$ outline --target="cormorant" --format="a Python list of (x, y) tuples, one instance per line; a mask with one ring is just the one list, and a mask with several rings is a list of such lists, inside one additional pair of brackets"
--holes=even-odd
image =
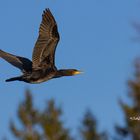
[(48, 9), (46, 9), (43, 13), (42, 17), (42, 21), (40, 25), (39, 31), (39, 35), (37, 41), (33, 50), (32, 61), (26, 58), (10, 54), (1, 50), (0, 51), (0, 57), (4, 59), (11, 64), (21, 70), (23, 74), (20, 76), (11, 78), (6, 80), (6, 82), (15, 81), (15, 80), (22, 81), (29, 83), (40, 83), (49, 80), (53, 78), (56, 78), (64, 76), (70, 76), (80, 74), (81, 72), (75, 69), (62, 69), (58, 70), (55, 65), (55, 51), (60, 38), (59, 35), (57, 27), (57, 24), (50, 10)]

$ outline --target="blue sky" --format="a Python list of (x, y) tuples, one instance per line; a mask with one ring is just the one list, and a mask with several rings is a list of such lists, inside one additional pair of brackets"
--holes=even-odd
[(121, 98), (125, 101), (128, 101), (127, 96), (127, 80), (133, 75), (133, 60), (138, 56), (140, 56), (140, 47), (138, 41), (137, 43), (132, 41), (132, 37), (137, 37), (137, 34), (131, 25), (132, 21), (140, 21), (140, 0), (119, 0), (115, 1), (111, 0), (72, 0), (68, 1), (64, 0), (43, 0), (39, 1), (31, 0), (26, 0), (22, 1), (16, 0), (6, 0), (4, 1), (0, 1), (0, 49), (1, 49), (14, 54), (23, 56), (31, 59), (32, 50), (38, 35), (38, 30), (41, 20), (42, 11), (46, 8), (50, 8), (57, 21), (59, 31), (61, 38), (60, 42), (59, 42), (56, 54), (56, 64), (58, 68), (74, 68), (82, 70), (86, 73), (72, 77), (67, 77), (53, 80), (37, 85), (32, 85), (21, 82), (15, 82), (7, 83), (3, 81), (10, 77), (16, 76), (20, 74), (19, 70), (13, 67), (3, 60), (0, 59), (0, 108), (0, 137), (5, 136), (12, 140), (14, 140), (9, 131), (9, 123), (10, 119), (17, 120), (16, 113), (18, 105), (23, 99), (25, 89), (28, 88), (32, 91), (35, 103), (35, 105), (41, 109), (44, 108), (46, 100), (52, 98), (56, 99), (57, 105), (61, 104), (64, 111), (64, 118), (66, 125), (74, 130), (78, 127), (82, 118), (83, 114), (87, 108), (91, 109), (99, 122), (99, 130), (107, 130), (113, 133), (113, 124), (118, 123), (123, 124), (123, 117), (121, 109), (118, 104), (118, 99)]

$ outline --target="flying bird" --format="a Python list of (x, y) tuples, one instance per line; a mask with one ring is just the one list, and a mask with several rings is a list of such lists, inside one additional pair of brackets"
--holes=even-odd
[(4, 50), (0, 50), (0, 57), (2, 58), (14, 66), (18, 68), (22, 71), (22, 75), (20, 76), (11, 78), (6, 80), (6, 82), (15, 81), (15, 80), (22, 81), (29, 83), (39, 83), (50, 80), (51, 79), (60, 77), (65, 76), (71, 76), (76, 75), (81, 73), (81, 71), (74, 69), (60, 69), (59, 71), (55, 65), (55, 53), (57, 45), (60, 39), (60, 37), (58, 31), (57, 24), (50, 10), (48, 9), (47, 9), (43, 12), (42, 17), (42, 21), (40, 25), (39, 31), (39, 35), (34, 47), (32, 57), (32, 61), (29, 60), (29, 59), (11, 54), (3, 51)]

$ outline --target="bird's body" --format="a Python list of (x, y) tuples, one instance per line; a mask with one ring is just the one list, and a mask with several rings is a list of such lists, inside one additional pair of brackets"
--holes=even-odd
[(6, 80), (8, 82), (17, 80), (19, 81), (23, 81), (29, 83), (39, 83), (50, 80), (50, 79), (65, 76), (70, 76), (75, 75), (80, 73), (81, 72), (75, 69), (67, 69), (57, 70), (56, 66), (55, 65), (55, 53), (56, 47), (58, 43), (60, 38), (59, 35), (56, 22), (52, 14), (49, 9), (46, 9), (43, 14), (42, 16), (42, 20), (39, 31), (39, 36), (36, 43), (34, 48), (31, 62), (29, 59), (22, 57), (13, 55), (9, 53), (0, 50), (0, 57), (4, 59), (8, 62), (14, 66), (18, 68), (22, 71), (23, 75), (22, 75), (18, 77), (14, 77)]
[[(25, 82), (34, 84), (35, 83), (39, 83), (47, 81), (53, 78), (54, 78), (55, 75), (57, 71), (47, 70), (49, 69), (45, 70), (37, 70), (27, 73), (23, 74), (22, 76), (16, 77), (15, 80), (23, 81)], [(12, 80), (13, 82), (14, 78), (13, 80), (12, 78), (5, 81), (11, 81)]]

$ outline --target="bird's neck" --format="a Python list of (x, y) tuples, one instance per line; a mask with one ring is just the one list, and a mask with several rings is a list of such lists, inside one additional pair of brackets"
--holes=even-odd
[(56, 75), (55, 78), (61, 77), (64, 76), (71, 76), (71, 72), (70, 74), (69, 70), (65, 69), (60, 69), (62, 70), (58, 70)]

